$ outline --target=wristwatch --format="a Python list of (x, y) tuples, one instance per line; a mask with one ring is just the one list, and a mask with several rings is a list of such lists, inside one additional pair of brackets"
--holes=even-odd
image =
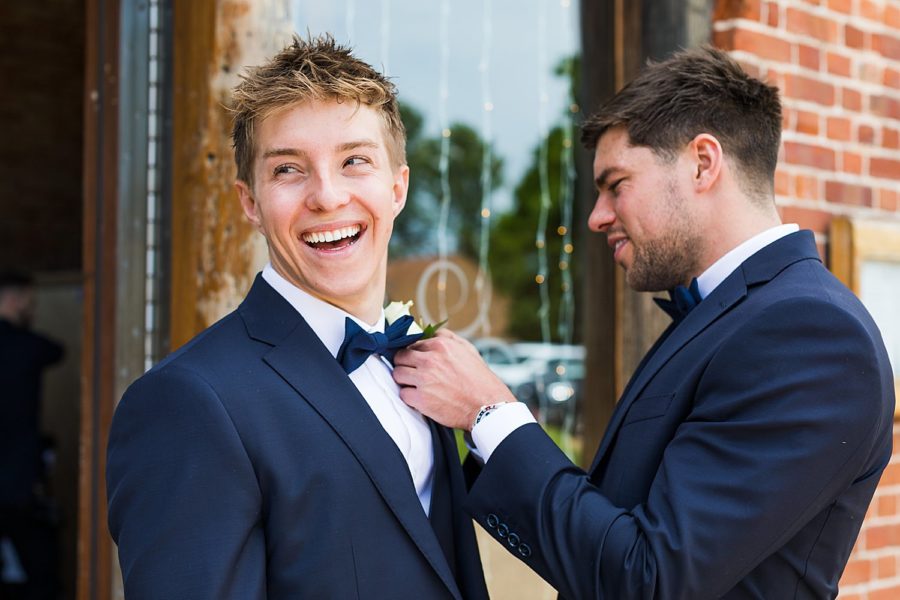
[(482, 406), (476, 416), (473, 425), (473, 429), (485, 418), (492, 412), (507, 402), (501, 402), (499, 403), (490, 404)]

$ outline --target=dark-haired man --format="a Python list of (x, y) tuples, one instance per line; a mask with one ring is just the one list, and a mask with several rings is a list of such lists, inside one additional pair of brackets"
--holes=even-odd
[[(18, 270), (1, 270), (0, 275), (0, 539), (11, 545), (0, 557), (0, 571), (4, 565), (4, 556), (16, 558), (23, 571), (15, 578), (19, 583), (6, 585), (0, 580), (0, 599), (7, 590), (15, 597), (53, 598), (57, 590), (55, 531), (46, 520), (38, 518), (38, 506), (44, 498), (42, 486), (45, 482), (44, 439), (41, 432), (42, 381), (45, 369), (59, 362), (65, 351), (59, 343), (31, 329), (36, 305), (34, 276)], [(5, 565), (12, 571), (11, 560)]]
[(661, 302), (673, 320), (639, 365), (619, 402), (590, 469), (586, 473), (571, 463), (484, 365), (470, 344), (448, 331), (398, 354), (394, 375), (405, 401), (443, 424), (470, 430), (485, 465), (471, 490), (466, 507), (486, 530), (570, 599), (832, 598), (883, 469), (890, 458), (894, 402), (892, 371), (879, 332), (861, 302), (826, 270), (819, 258), (812, 232), (781, 224), (774, 202), (774, 174), (780, 141), (781, 109), (776, 89), (748, 76), (722, 51), (704, 48), (685, 51), (647, 68), (585, 123), (583, 139), (595, 153), (596, 203), (588, 221), (591, 230), (604, 233), (629, 286), (642, 291), (672, 290), (672, 299)]

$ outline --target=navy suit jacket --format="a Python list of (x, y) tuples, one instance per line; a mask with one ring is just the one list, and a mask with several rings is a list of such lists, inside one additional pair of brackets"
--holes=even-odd
[(185, 599), (408, 598), (487, 599), (487, 595), (471, 519), (460, 508), (465, 489), (454, 439), (448, 430), (432, 425), (435, 453), (435, 476), (430, 520), (421, 507), (406, 461), (349, 378), (295, 309), (259, 276), (240, 307), (152, 369), (129, 388), (115, 411), (109, 442), (107, 472), (110, 532), (117, 543), (127, 599)]
[(500, 444), (473, 485), (467, 506), (477, 521), (569, 599), (832, 598), (879, 479), (891, 455), (894, 391), (891, 367), (878, 330), (859, 300), (830, 274), (820, 262), (811, 232), (802, 231), (776, 241), (748, 259), (679, 323), (668, 328), (642, 362), (623, 394), (588, 473), (572, 465), (536, 424), (519, 428)]

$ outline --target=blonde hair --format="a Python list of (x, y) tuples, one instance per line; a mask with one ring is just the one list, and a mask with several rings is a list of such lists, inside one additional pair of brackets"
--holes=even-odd
[(259, 122), (280, 109), (306, 101), (334, 100), (338, 102), (351, 101), (368, 106), (380, 112), (384, 122), (389, 153), (395, 167), (405, 164), (405, 131), (400, 115), (395, 86), (385, 77), (368, 64), (353, 56), (349, 47), (338, 45), (329, 33), (305, 40), (294, 34), (292, 43), (265, 64), (247, 69), (234, 89), (232, 109), (234, 116), (232, 135), (238, 179), (253, 185), (253, 165), (256, 155), (254, 139), (255, 129)]

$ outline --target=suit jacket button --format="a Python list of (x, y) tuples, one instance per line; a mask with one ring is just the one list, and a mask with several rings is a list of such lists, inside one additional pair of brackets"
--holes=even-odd
[(504, 538), (508, 536), (509, 530), (507, 525), (503, 523), (500, 523), (497, 529), (497, 533), (499, 537)]
[(523, 543), (518, 546), (518, 552), (523, 558), (527, 558), (531, 556), (532, 551), (529, 545)]
[(494, 514), (489, 514), (487, 517), (487, 521), (486, 521), (489, 528), (493, 529), (497, 526), (499, 522), (499, 518)]
[(510, 546), (514, 548), (519, 545), (520, 541), (519, 536), (513, 532), (508, 534), (507, 542)]

